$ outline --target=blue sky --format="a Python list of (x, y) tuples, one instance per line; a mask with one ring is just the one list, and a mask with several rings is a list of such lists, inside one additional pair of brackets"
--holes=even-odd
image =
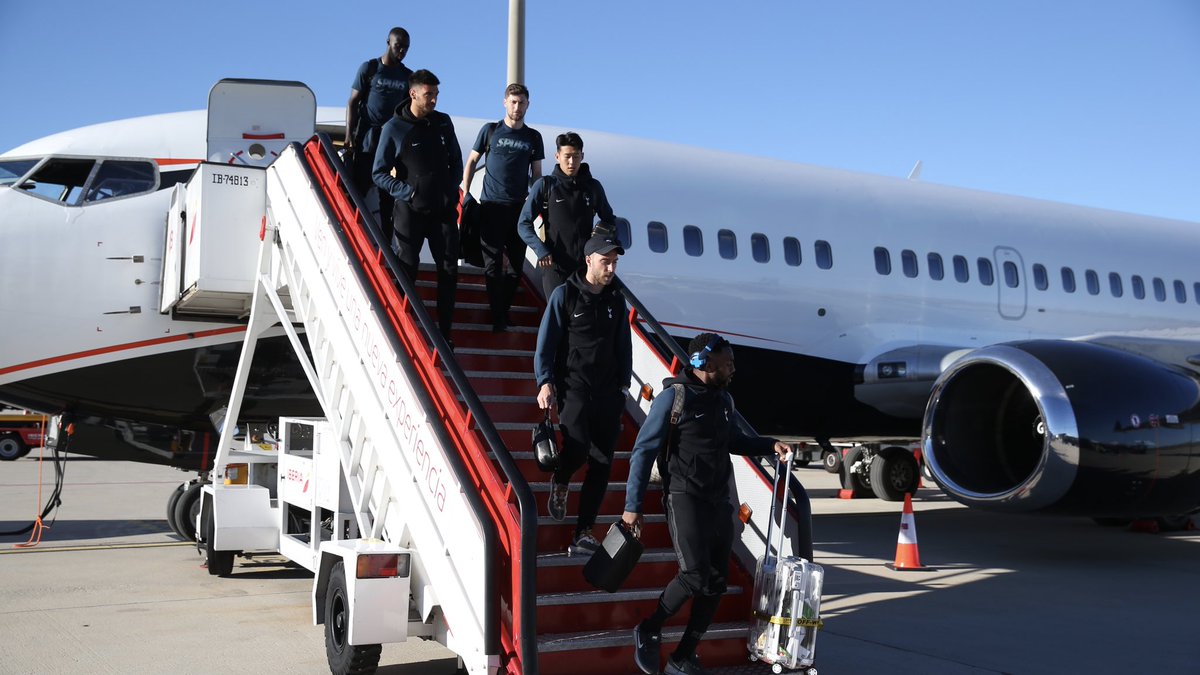
[[(1191, 0), (873, 0), (725, 2), (617, 0), (593, 1), (527, 0), (527, 82), (533, 92), (529, 121), (603, 131), (899, 177), (923, 160), (921, 180), (1200, 222), (1200, 4)], [(505, 74), (507, 0), (372, 3), (257, 2), (24, 2), (0, 0), (0, 63), (4, 63), (0, 151), (59, 130), (144, 114), (204, 108), (210, 86), (223, 76), (303, 80), (314, 90), (321, 105), (344, 105), (356, 65), (381, 53), (388, 28), (402, 24), (414, 35), (407, 65), (432, 69), (443, 81), (440, 109), (452, 114), (498, 118)]]

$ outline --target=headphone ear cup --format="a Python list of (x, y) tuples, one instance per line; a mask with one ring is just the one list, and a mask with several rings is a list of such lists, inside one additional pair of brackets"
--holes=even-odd
[(701, 369), (705, 366), (706, 362), (705, 354), (702, 352), (696, 352), (691, 355), (690, 364), (693, 368)]

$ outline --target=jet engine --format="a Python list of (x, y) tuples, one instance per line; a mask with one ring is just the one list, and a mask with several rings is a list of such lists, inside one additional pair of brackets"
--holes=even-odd
[(922, 430), (924, 458), (931, 473), (945, 492), (967, 506), (1002, 511), (1043, 511), (1097, 517), (1128, 517), (1171, 516), (1192, 512), (1200, 503), (1200, 449), (1197, 445), (1197, 407), (1200, 402), (1200, 375), (1184, 365), (1166, 362), (1127, 350), (1090, 342), (1039, 340), (995, 345), (975, 350), (952, 363), (936, 381), (925, 412)]

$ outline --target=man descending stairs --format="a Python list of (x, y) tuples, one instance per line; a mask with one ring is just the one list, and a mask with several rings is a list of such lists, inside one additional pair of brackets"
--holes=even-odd
[[(525, 278), (516, 291), (507, 332), (493, 332), (483, 276), (476, 270), (464, 266), (460, 271), (454, 326), (454, 357), (465, 372), (495, 426), (533, 490), (539, 511), (537, 541), (537, 630), (540, 673), (594, 675), (638, 672), (633, 660), (632, 628), (655, 611), (660, 593), (678, 570), (657, 485), (650, 485), (641, 540), (647, 549), (622, 590), (612, 594), (593, 588), (582, 576), (586, 556), (569, 555), (581, 489), (577, 481), (569, 487), (565, 521), (552, 519), (547, 504), (552, 484), (551, 475), (539, 469), (530, 446), (530, 431), (543, 416), (536, 403), (537, 384), (533, 372), (534, 349), (544, 304)], [(731, 561), (729, 589), (698, 652), (705, 666), (719, 673), (722, 666), (745, 665), (750, 576)], [(623, 511), (630, 453), (638, 428), (638, 420), (624, 412), (609, 481), (592, 534), (600, 541)], [(422, 267), (417, 285), (423, 301), (432, 308), (437, 296), (433, 269)], [(668, 621), (663, 630), (664, 653), (669, 653), (682, 634), (687, 617), (683, 614)]]

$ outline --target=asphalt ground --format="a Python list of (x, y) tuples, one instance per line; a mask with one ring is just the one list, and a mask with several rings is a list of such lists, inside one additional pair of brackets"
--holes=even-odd
[[(1200, 623), (1194, 618), (1200, 586), (1200, 532), (1148, 534), (1098, 526), (1086, 519), (992, 514), (965, 509), (931, 489), (920, 490), (915, 505), (920, 558), (935, 571), (895, 572), (883, 566), (894, 558), (902, 505), (870, 499), (836, 500), (837, 478), (816, 467), (796, 471), (813, 498), (817, 560), (826, 570), (822, 631), (818, 640), (818, 663), (822, 674), (1129, 673), (1200, 674)], [(321, 628), (311, 624), (309, 573), (273, 556), (238, 562), (233, 578), (210, 577), (196, 549), (170, 532), (163, 516), (168, 495), (187, 475), (170, 468), (72, 457), (68, 463), (62, 507), (34, 549), (15, 548), (28, 536), (0, 536), (0, 673), (327, 673)], [(30, 458), (0, 464), (0, 531), (26, 526), (37, 510), (39, 463)], [(380, 672), (386, 675), (436, 675), (455, 672), (455, 657), (435, 642), (412, 640), (383, 647)], [(49, 464), (43, 468), (47, 487), (53, 474)]]

